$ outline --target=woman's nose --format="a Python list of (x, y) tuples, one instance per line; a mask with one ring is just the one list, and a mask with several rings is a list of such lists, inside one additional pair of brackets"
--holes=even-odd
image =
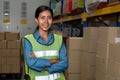
[(46, 17), (45, 22), (48, 22), (48, 18), (47, 19)]

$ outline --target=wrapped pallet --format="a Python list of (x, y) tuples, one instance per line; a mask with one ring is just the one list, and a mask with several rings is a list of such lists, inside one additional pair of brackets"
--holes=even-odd
[(57, 15), (56, 14), (56, 2), (52, 2), (50, 8), (51, 6), (51, 8), (53, 11), (53, 16)]
[(72, 0), (72, 14), (76, 14), (74, 15), (79, 14), (83, 12), (84, 4), (84, 0)]
[(102, 8), (107, 6), (107, 0), (85, 0), (86, 11), (89, 13), (93, 13), (96, 9)]
[(63, 0), (63, 14), (67, 14), (71, 13), (72, 9), (72, 0)]
[(55, 16), (61, 15), (61, 8), (62, 10), (61, 5), (61, 1), (60, 1), (56, 3), (56, 6), (55, 10), (56, 8), (56, 12)]
[(56, 16), (61, 15), (62, 7), (62, 1), (56, 2), (58, 1), (54, 1), (53, 3), (52, 1), (50, 6), (53, 11), (53, 16)]

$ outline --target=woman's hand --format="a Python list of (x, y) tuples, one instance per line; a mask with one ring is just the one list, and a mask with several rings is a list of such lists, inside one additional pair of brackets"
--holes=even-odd
[(48, 71), (48, 67), (45, 67), (44, 70), (47, 71)]
[(34, 53), (30, 53), (29, 56), (33, 58), (37, 58), (36, 57)]
[[(53, 64), (54, 64), (60, 61), (59, 59), (50, 59), (50, 63)], [(47, 71), (48, 71), (48, 67), (45, 67), (44, 70)]]
[(50, 59), (50, 63), (53, 64), (54, 64), (60, 61), (59, 59)]

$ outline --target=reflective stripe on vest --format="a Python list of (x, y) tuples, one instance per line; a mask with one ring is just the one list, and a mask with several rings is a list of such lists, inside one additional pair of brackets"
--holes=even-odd
[(35, 56), (38, 57), (43, 57), (50, 56), (48, 57), (53, 56), (59, 56), (59, 51), (55, 50), (49, 50), (47, 51), (34, 51)]
[(54, 80), (60, 78), (60, 73), (53, 73), (55, 74), (51, 74), (47, 76), (37, 76), (36, 75), (35, 80)]

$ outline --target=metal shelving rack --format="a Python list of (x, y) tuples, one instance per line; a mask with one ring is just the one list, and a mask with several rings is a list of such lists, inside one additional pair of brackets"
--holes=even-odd
[(97, 10), (92, 14), (94, 15), (88, 15), (88, 17), (97, 16), (109, 14), (120, 12), (120, 4), (114, 4), (116, 5), (112, 5), (101, 9)]
[[(68, 21), (76, 20), (77, 19), (81, 19), (83, 23), (83, 26), (86, 27), (87, 25), (87, 18), (98, 16), (101, 16), (109, 14), (118, 13), (120, 12), (120, 3), (112, 5), (111, 5), (101, 9), (95, 10), (94, 13), (90, 14), (89, 14), (86, 12), (84, 12), (80, 14), (73, 16), (62, 17), (59, 19), (54, 21), (54, 23), (60, 23)], [(120, 15), (117, 15), (118, 19), (117, 17), (116, 25), (120, 27)]]

